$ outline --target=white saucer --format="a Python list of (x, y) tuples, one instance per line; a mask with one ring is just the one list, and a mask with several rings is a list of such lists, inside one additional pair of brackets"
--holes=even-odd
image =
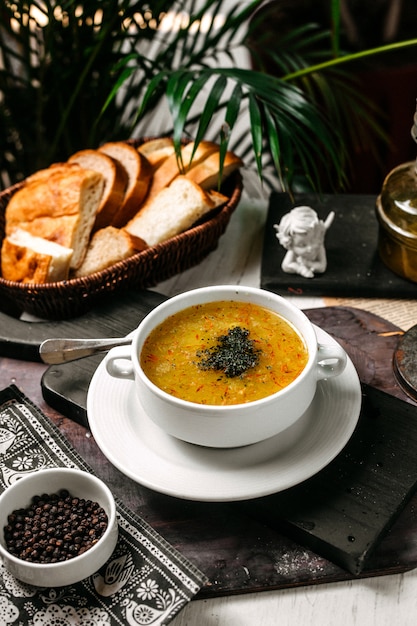
[[(87, 411), (90, 428), (95, 440), (107, 459), (123, 473), (137, 482), (158, 492), (184, 499), (215, 502), (244, 500), (264, 496), (287, 489), (311, 477), (333, 460), (350, 439), (359, 418), (361, 403), (361, 391), (359, 378), (349, 358), (344, 373), (338, 377), (320, 382), (312, 404), (297, 424), (271, 439), (253, 445), (231, 449), (206, 448), (183, 442), (166, 434), (146, 416), (137, 398), (133, 382), (113, 378), (107, 373), (103, 361), (97, 369), (90, 384), (87, 400)], [(321, 329), (316, 328), (319, 342), (334, 343), (333, 339)]]

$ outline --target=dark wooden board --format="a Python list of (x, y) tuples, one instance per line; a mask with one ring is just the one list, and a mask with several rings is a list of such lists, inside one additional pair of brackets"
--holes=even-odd
[(362, 410), (359, 422), (354, 434), (344, 449), (333, 462), (312, 478), (283, 493), (244, 503), (243, 508), (247, 513), (279, 529), (301, 543), (345, 568), (353, 574), (359, 574), (362, 570), (386, 529), (390, 527), (416, 489), (417, 477), (417, 408), (386, 393), (364, 384)]
[[(396, 275), (383, 264), (377, 251), (378, 237), (378, 224), (375, 213), (375, 195), (331, 195), (297, 194), (293, 203), (287, 193), (271, 193), (264, 235), (261, 275), (261, 286), (282, 295), (291, 294), (336, 296), (347, 297), (380, 297), (413, 298), (417, 297), (417, 284)], [(335, 211), (335, 218), (326, 236), (327, 270), (311, 279), (294, 274), (285, 273), (280, 267), (286, 251), (278, 241), (274, 227), (293, 206), (310, 205), (324, 221), (331, 211)]]
[[(93, 469), (107, 482), (118, 497), (141, 515), (169, 541), (207, 574), (211, 582), (200, 592), (199, 597), (207, 597), (347, 580), (356, 576), (339, 564), (328, 559), (317, 545), (313, 547), (304, 537), (296, 539), (293, 528), (282, 529), (282, 517), (278, 520), (275, 507), (277, 495), (260, 499), (263, 506), (274, 508), (274, 515), (265, 518), (265, 510), (259, 507), (260, 500), (244, 503), (204, 503), (179, 500), (144, 488), (123, 475), (106, 460), (85, 428), (57, 413), (55, 407), (46, 403), (34, 381), (39, 380), (45, 369), (40, 363), (21, 363), (0, 357), (0, 382), (6, 384), (12, 376), (55, 422)], [(396, 381), (392, 366), (392, 357), (401, 333), (394, 325), (369, 313), (346, 307), (331, 307), (306, 311), (311, 320), (335, 337), (349, 353), (363, 382), (404, 400), (414, 411), (415, 403), (409, 400)], [(359, 576), (364, 577), (400, 572), (414, 567), (417, 563), (417, 526), (416, 522), (417, 496), (410, 493), (411, 499), (401, 502), (405, 507), (372, 552)], [(86, 360), (58, 367), (63, 379), (63, 389), (81, 365), (92, 373), (96, 365)], [(83, 374), (70, 386), (83, 396), (88, 385)], [(401, 510), (399, 506), (389, 521)], [(54, 375), (55, 384), (60, 377)]]

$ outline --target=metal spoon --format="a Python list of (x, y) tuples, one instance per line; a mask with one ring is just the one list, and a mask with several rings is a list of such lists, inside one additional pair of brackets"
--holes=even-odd
[(106, 351), (116, 346), (129, 345), (133, 339), (129, 335), (123, 338), (85, 339), (74, 339), (70, 338), (48, 339), (42, 342), (39, 349), (40, 356), (43, 362), (47, 364), (58, 364), (72, 361), (93, 355), (100, 352)]

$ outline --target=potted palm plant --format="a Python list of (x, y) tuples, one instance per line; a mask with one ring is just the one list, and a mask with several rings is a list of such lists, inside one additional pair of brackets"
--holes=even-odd
[(5, 0), (0, 9), (0, 143), (3, 149), (0, 153), (1, 183), (3, 187), (20, 180), (36, 169), (67, 157), (78, 149), (96, 146), (104, 141), (148, 134), (172, 134), (178, 147), (182, 137), (188, 134), (198, 142), (207, 135), (217, 138), (224, 153), (228, 146), (239, 152), (262, 177), (266, 162), (271, 163), (282, 188), (291, 188), (299, 173), (313, 185), (319, 185), (324, 173), (338, 189), (345, 181), (348, 155), (346, 137), (359, 129), (361, 136), (378, 132), (374, 110), (354, 88), (347, 72), (341, 72), (354, 60), (400, 46), (417, 45), (417, 39), (345, 55), (340, 46), (340, 0), (329, 0), (332, 29), (320, 28), (308, 23), (285, 34), (278, 51), (274, 51), (275, 72), (271, 75), (261, 67), (253, 69), (252, 61), (255, 57), (254, 36), (262, 0), (234, 2), (224, 0), (146, 1), (118, 0)]

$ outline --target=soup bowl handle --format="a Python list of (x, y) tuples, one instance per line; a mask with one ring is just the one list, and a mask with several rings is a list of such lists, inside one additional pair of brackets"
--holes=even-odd
[(318, 344), (317, 357), (317, 376), (318, 380), (334, 377), (339, 375), (344, 371), (347, 361), (347, 355), (343, 348), (339, 345)]
[(108, 374), (114, 377), (123, 379), (134, 380), (135, 378), (134, 370), (131, 358), (131, 345), (119, 346), (111, 349), (105, 358), (105, 366)]

